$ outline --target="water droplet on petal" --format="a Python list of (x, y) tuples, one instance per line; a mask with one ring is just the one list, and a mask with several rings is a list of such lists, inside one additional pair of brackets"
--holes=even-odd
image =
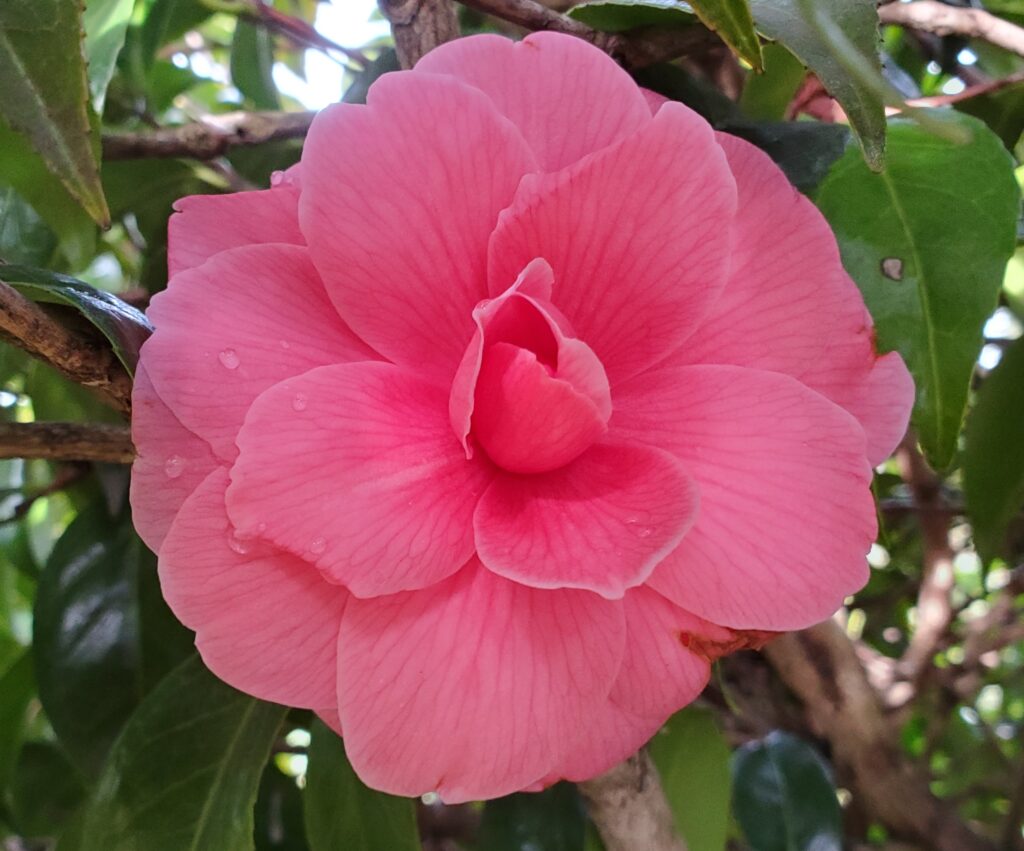
[(298, 393), (293, 397), (292, 404), (293, 410), (300, 412), (306, 409), (308, 402), (308, 397), (302, 393)]
[(164, 471), (166, 476), (171, 479), (175, 479), (183, 474), (186, 464), (185, 460), (181, 456), (175, 455), (171, 455), (165, 460)]
[(231, 550), (238, 554), (245, 555), (250, 551), (251, 545), (250, 541), (239, 537), (236, 531), (232, 530), (228, 535), (227, 543)]
[(312, 554), (317, 555), (322, 554), (326, 548), (326, 540), (322, 537), (317, 537), (310, 542), (309, 550)]
[(650, 527), (639, 527), (636, 532), (637, 536), (642, 539), (650, 537), (653, 533), (654, 530)]
[(270, 176), (270, 186), (275, 187), (280, 186), (285, 180), (285, 172), (280, 170), (274, 170)]
[(235, 350), (230, 348), (228, 348), (221, 351), (218, 356), (220, 363), (226, 368), (230, 370), (236, 369), (240, 365), (240, 360)]

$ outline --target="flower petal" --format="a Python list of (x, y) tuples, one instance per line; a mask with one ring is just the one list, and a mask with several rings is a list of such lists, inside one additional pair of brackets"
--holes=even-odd
[(368, 359), (376, 356), (343, 323), (332, 306), (304, 246), (258, 245), (224, 251), (199, 268), (180, 273), (168, 289), (155, 297), (148, 313), (157, 330), (143, 348), (143, 357), (155, 387), (183, 424), (210, 443), (219, 457), (230, 462), (236, 454), (234, 439), (253, 398), (276, 382), (324, 364)]
[(228, 470), (221, 468), (213, 471), (187, 500), (174, 523), (160, 552), (159, 571), (163, 594), (177, 617), (197, 633), (196, 644), (206, 664), (215, 674), (233, 686), (262, 699), (307, 709), (333, 705), (336, 698), (337, 633), (348, 594), (341, 588), (327, 584), (313, 567), (260, 541), (240, 539), (232, 529), (225, 512), (224, 493), (228, 483)]
[(583, 588), (613, 599), (622, 597), (627, 589), (644, 581), (656, 564), (678, 545), (697, 512), (698, 495), (692, 479), (673, 456), (655, 448), (626, 444), (598, 444), (560, 470), (531, 476), (497, 475), (479, 502), (474, 517), (477, 551), (482, 562), (495, 573), (536, 588)]
[(273, 189), (217, 195), (198, 195), (182, 198), (174, 203), (174, 213), (168, 221), (168, 264), (170, 276), (200, 265), (210, 257), (222, 251), (247, 245), (268, 243), (305, 244), (298, 222), (298, 188), (291, 179), (285, 178)]
[(702, 631), (705, 622), (675, 605), (648, 587), (630, 589), (624, 599), (627, 630), (626, 651), (620, 671), (609, 697), (619, 708), (636, 715), (663, 720), (696, 698), (707, 683), (710, 672), (710, 663), (692, 652), (687, 645), (688, 635)]
[(561, 754), (553, 770), (543, 781), (543, 787), (563, 779), (576, 782), (590, 779), (610, 769), (634, 754), (657, 733), (667, 719), (639, 716), (622, 709), (609, 699), (588, 706), (584, 723), (579, 724), (573, 736), (566, 739), (561, 749)]
[(158, 552), (170, 526), (185, 500), (219, 463), (207, 442), (184, 427), (156, 393), (144, 364), (140, 363), (135, 374), (132, 398), (132, 439), (138, 453), (132, 467), (130, 497), (134, 525), (140, 536), (151, 550)]
[(470, 311), (486, 294), (486, 244), (501, 209), (508, 205), (523, 174), (536, 169), (536, 161), (519, 132), (481, 92), (448, 76), (424, 74), (387, 74), (370, 88), (367, 105), (340, 104), (326, 108), (314, 121), (303, 152), (303, 167), (318, 179), (304, 182), (299, 220), (334, 304), (358, 335), (391, 360), (401, 364), (438, 370), (450, 379), (474, 330)]
[(733, 266), (727, 285), (709, 317), (668, 363), (724, 363), (788, 373), (842, 406), (859, 419), (867, 435), (869, 457), (875, 465), (888, 456), (905, 432), (913, 400), (913, 384), (898, 355), (879, 356), (875, 351), (872, 322), (857, 287), (844, 270), (834, 235), (819, 210), (790, 184), (781, 170), (758, 148), (733, 136), (718, 134), (738, 186), (740, 201), (735, 221), (736, 236)]
[(452, 75), (484, 92), (520, 130), (544, 171), (556, 171), (635, 132), (651, 120), (644, 96), (627, 73), (604, 52), (578, 38), (550, 32), (536, 32), (517, 42), (490, 33), (454, 40), (434, 49), (417, 63), (415, 71)]
[(701, 507), (696, 522), (677, 549), (657, 567), (647, 584), (680, 606), (715, 623), (739, 629), (786, 630), (803, 628), (826, 618), (867, 581), (866, 555), (876, 533), (875, 507), (870, 490), (871, 470), (865, 458), (863, 430), (850, 414), (789, 376), (732, 366), (693, 366), (652, 371), (618, 388), (610, 435), (648, 442), (678, 455), (701, 489)]
[(735, 185), (723, 153), (706, 121), (680, 104), (669, 103), (636, 134), (558, 173), (525, 177), (511, 207), (504, 211), (491, 239), (488, 272), (492, 296), (504, 291), (531, 259), (542, 256), (554, 270), (553, 301), (572, 325), (577, 336), (595, 350), (613, 385), (664, 358), (688, 336), (710, 310), (727, 277), (732, 236), (729, 226), (736, 204)]
[(445, 391), (392, 364), (371, 362), (323, 367), (277, 385), (257, 398), (239, 435), (240, 456), (232, 470), (228, 502), (230, 516), (243, 534), (258, 534), (317, 565), (334, 582), (344, 583), (356, 596), (373, 596), (424, 587), (442, 580), (460, 568), (473, 554), (472, 513), (490, 474), (486, 460), (468, 461), (449, 424)]
[(346, 751), (357, 772), (368, 785), (391, 793), (412, 796), (435, 790), (448, 803), (501, 796), (526, 787), (549, 774), (564, 742), (574, 737), (595, 703), (603, 702), (620, 664), (624, 634), (621, 606), (580, 590), (539, 591), (503, 579), (482, 568), (475, 559), (459, 573), (431, 589), (366, 600), (353, 600), (346, 610), (339, 638), (339, 686), (341, 722), (346, 732)]

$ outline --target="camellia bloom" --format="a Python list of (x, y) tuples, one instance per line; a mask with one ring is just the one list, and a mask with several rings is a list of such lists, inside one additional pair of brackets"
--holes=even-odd
[(372, 86), (366, 105), (333, 105), (315, 118), (300, 164), (264, 191), (184, 199), (170, 223), (170, 284), (148, 311), (157, 330), (143, 349), (135, 390), (133, 500), (136, 526), (158, 556), (163, 591), (212, 670), (235, 687), (264, 699), (316, 710), (342, 732), (353, 767), (369, 785), (405, 796), (435, 790), (452, 803), (590, 777), (628, 756), (704, 687), (711, 659), (761, 633), (805, 627), (828, 616), (867, 579), (865, 555), (877, 531), (869, 477), (905, 431), (913, 387), (900, 357), (875, 353), (870, 319), (823, 219), (761, 151), (713, 129), (693, 111), (644, 92), (601, 51), (566, 36), (540, 33), (517, 43), (489, 34), (445, 44), (409, 71), (385, 75)]

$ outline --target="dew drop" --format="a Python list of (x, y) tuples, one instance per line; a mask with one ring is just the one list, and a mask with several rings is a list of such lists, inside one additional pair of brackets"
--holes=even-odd
[(236, 531), (232, 530), (228, 535), (227, 542), (231, 550), (240, 555), (245, 555), (250, 551), (251, 545), (249, 541), (239, 537)]
[(274, 170), (270, 177), (270, 186), (275, 187), (280, 186), (285, 180), (285, 172), (280, 170)]
[(298, 393), (293, 398), (292, 405), (293, 410), (300, 412), (306, 410), (308, 403), (308, 399), (306, 395), (302, 393)]
[(186, 466), (185, 461), (181, 456), (175, 455), (171, 455), (165, 460), (164, 471), (166, 476), (170, 479), (175, 479), (181, 476)]
[(235, 349), (228, 348), (221, 351), (218, 356), (220, 362), (226, 369), (233, 370), (239, 367), (240, 361)]
[(636, 531), (637, 536), (642, 539), (648, 538), (652, 535), (654, 530), (650, 527), (643, 526), (645, 527), (639, 527)]
[(310, 542), (309, 550), (313, 555), (318, 555), (324, 552), (326, 548), (326, 540), (322, 537), (317, 537)]

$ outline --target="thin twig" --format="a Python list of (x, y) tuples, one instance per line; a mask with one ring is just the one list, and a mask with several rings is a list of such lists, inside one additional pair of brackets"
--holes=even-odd
[(223, 155), (231, 148), (258, 145), (273, 141), (304, 137), (316, 113), (312, 111), (300, 112), (270, 112), (236, 112), (209, 116), (200, 121), (176, 127), (144, 132), (117, 132), (104, 134), (102, 141), (103, 158), (107, 161), (142, 158), (186, 157), (207, 160)]
[(60, 461), (94, 461), (116, 463), (132, 463), (135, 453), (128, 427), (124, 426), (90, 423), (48, 422), (27, 423), (0, 423), (0, 458), (33, 458)]
[(607, 851), (686, 851), (686, 846), (676, 833), (673, 817), (664, 794), (656, 768), (645, 750), (641, 751), (598, 777), (578, 784), (592, 819), (597, 827)]
[(954, 35), (980, 39), (1024, 57), (1024, 28), (996, 16), (984, 10), (947, 5), (936, 0), (915, 0), (909, 3), (893, 2), (881, 6), (878, 11), (881, 23), (897, 25), (941, 36)]
[[(995, 93), (1004, 89), (1024, 82), (1024, 71), (1020, 71), (1002, 78), (994, 79), (976, 85), (968, 86), (956, 93), (930, 96), (906, 100), (905, 106), (922, 108), (947, 106), (973, 99), (982, 96)], [(1000, 339), (986, 339), (986, 344), (1007, 346), (1011, 341)]]
[(454, 3), (450, 0), (377, 0), (381, 11), (390, 23), (398, 58), (402, 68), (410, 68), (425, 54), (439, 45), (458, 37), (460, 33)]
[(301, 19), (278, 10), (260, 0), (252, 0), (241, 16), (261, 25), (267, 29), (284, 36), (300, 46), (310, 47), (324, 51), (335, 51), (364, 68), (369, 64), (368, 58), (359, 50), (345, 47), (323, 35), (312, 25)]
[(75, 330), (59, 322), (41, 307), (23, 296), (13, 288), (2, 282), (3, 269), (0, 265), (0, 339), (16, 346), (48, 364), (74, 382), (90, 388), (107, 404), (126, 415), (131, 411), (131, 380), (105, 340), (101, 336), (86, 329)]

